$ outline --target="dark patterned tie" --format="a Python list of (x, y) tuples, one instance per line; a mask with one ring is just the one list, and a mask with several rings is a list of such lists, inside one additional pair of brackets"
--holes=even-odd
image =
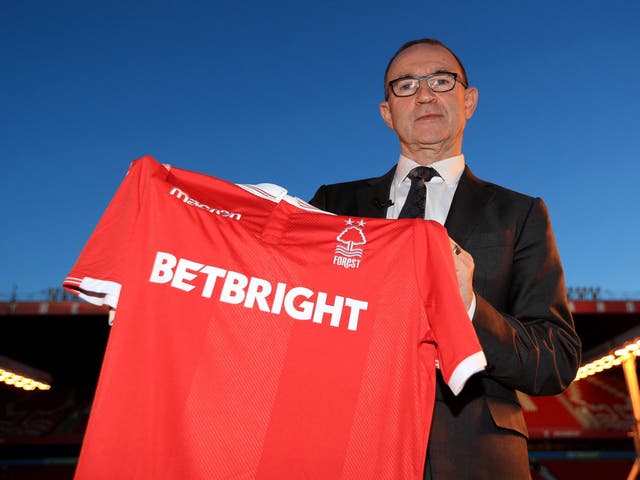
[(425, 183), (435, 176), (440, 176), (434, 168), (422, 166), (412, 169), (407, 176), (411, 179), (411, 184), (409, 192), (398, 218), (424, 218), (425, 214), (426, 198), (426, 187)]

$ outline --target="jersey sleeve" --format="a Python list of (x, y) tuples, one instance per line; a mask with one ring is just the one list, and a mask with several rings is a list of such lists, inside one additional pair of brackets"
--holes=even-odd
[(80, 254), (74, 266), (63, 281), (63, 286), (66, 290), (95, 305), (107, 305), (116, 309), (124, 278), (122, 273), (128, 250), (129, 241), (133, 234), (145, 191), (149, 178), (154, 175), (168, 175), (167, 170), (151, 157), (143, 157), (132, 162), (129, 169)]
[(416, 265), (424, 268), (418, 270), (418, 275), (432, 338), (436, 345), (439, 367), (445, 380), (455, 395), (459, 394), (466, 382), (471, 376), (483, 370), (487, 363), (472, 323), (460, 296), (448, 235), (445, 228), (436, 222), (417, 222), (416, 249)]

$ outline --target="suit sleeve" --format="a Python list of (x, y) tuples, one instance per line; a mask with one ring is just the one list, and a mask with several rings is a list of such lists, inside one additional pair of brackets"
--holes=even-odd
[(487, 299), (476, 291), (477, 304), (473, 322), (488, 361), (487, 373), (491, 378), (508, 387), (533, 395), (551, 395), (559, 393), (567, 387), (575, 377), (580, 360), (580, 341), (575, 331), (573, 321), (567, 304), (563, 272), (546, 206), (541, 199), (532, 199), (532, 203), (520, 230), (516, 234), (511, 263), (511, 273), (504, 279), (509, 285), (505, 308), (502, 312), (493, 306), (500, 304), (500, 300), (495, 298)]

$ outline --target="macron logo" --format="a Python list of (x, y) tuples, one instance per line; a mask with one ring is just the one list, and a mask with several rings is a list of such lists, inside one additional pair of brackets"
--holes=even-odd
[(241, 214), (218, 209), (211, 207), (196, 200), (188, 196), (188, 194), (176, 187), (173, 187), (169, 194), (173, 196), (187, 204), (204, 210), (216, 215), (237, 220), (241, 220)]

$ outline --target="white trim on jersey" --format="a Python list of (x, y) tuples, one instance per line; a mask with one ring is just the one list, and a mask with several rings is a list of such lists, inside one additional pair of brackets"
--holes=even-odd
[(269, 183), (262, 183), (258, 184), (236, 184), (236, 185), (257, 196), (271, 201), (278, 204), (287, 194), (287, 190), (285, 188), (275, 184)]
[(460, 362), (453, 372), (449, 380), (448, 384), (453, 393), (457, 396), (463, 388), (469, 378), (476, 373), (484, 370), (487, 364), (487, 362), (483, 351), (479, 351), (466, 358)]
[(253, 184), (235, 184), (238, 186), (258, 197), (269, 200), (275, 203), (279, 203), (283, 200), (292, 205), (304, 210), (308, 211), (333, 215), (332, 213), (319, 209), (299, 198), (288, 195), (288, 192), (285, 188), (275, 184), (269, 183)]
[(92, 304), (100, 306), (107, 305), (115, 309), (117, 306), (121, 288), (121, 284), (112, 281), (95, 279), (90, 277), (76, 278), (78, 277), (68, 277), (64, 282), (64, 286), (75, 293), (81, 298)]

